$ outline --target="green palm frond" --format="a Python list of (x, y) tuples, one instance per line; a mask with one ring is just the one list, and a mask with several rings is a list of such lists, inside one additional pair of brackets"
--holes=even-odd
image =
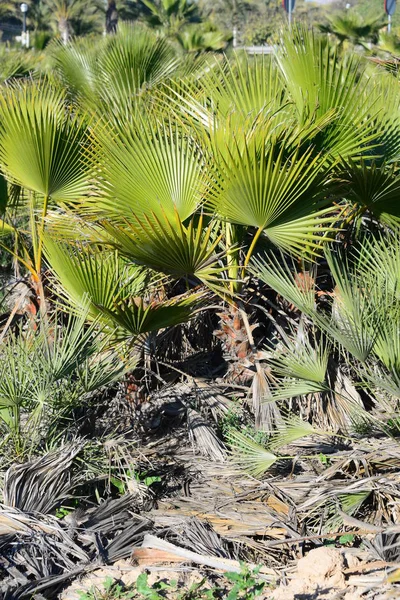
[(164, 102), (173, 105), (178, 113), (187, 118), (191, 124), (204, 126), (210, 130), (222, 125), (226, 119), (234, 117), (238, 123), (265, 117), (280, 111), (285, 104), (285, 90), (281, 80), (279, 72), (270, 56), (253, 57), (252, 59), (237, 55), (234, 60), (224, 59), (222, 63), (209, 59), (207, 69), (202, 75), (200, 85), (198, 79), (185, 79), (167, 90)]
[(170, 221), (165, 215), (163, 219), (159, 219), (154, 215), (153, 221), (142, 222), (138, 218), (136, 224), (128, 224), (123, 228), (118, 228), (105, 221), (103, 225), (108, 235), (109, 241), (114, 244), (120, 253), (137, 264), (171, 276), (177, 279), (182, 278), (189, 282), (194, 283), (200, 281), (215, 290), (226, 290), (228, 281), (224, 280), (223, 276), (227, 268), (221, 264), (221, 260), (226, 253), (218, 248), (221, 237), (216, 228), (214, 223), (210, 223), (206, 228), (203, 224), (203, 214), (196, 221), (193, 217), (185, 227), (176, 211), (174, 220)]
[(137, 297), (145, 290), (147, 277), (141, 268), (131, 268), (114, 253), (98, 251), (89, 247), (80, 245), (76, 247), (63, 243), (56, 242), (48, 236), (45, 236), (45, 253), (62, 288), (61, 294), (75, 312), (81, 313), (83, 307), (88, 304), (87, 317), (93, 320), (100, 318), (104, 310), (111, 309), (126, 297)]
[(370, 96), (368, 79), (363, 76), (363, 66), (360, 58), (354, 54), (344, 60), (330, 44), (327, 38), (307, 30), (304, 26), (297, 26), (292, 33), (285, 34), (281, 48), (277, 58), (288, 92), (296, 107), (301, 123), (305, 123), (333, 111), (335, 118), (314, 137), (313, 142), (317, 148), (328, 153), (334, 158), (353, 156), (357, 155), (363, 150), (374, 147), (375, 134), (369, 127), (378, 109), (373, 110), (373, 102)]
[(125, 373), (132, 370), (136, 365), (132, 360), (127, 361), (124, 356), (124, 361), (118, 356), (116, 352), (102, 352), (88, 358), (77, 367), (77, 377), (80, 385), (85, 394), (89, 394), (121, 379)]
[(321, 172), (322, 162), (319, 157), (312, 158), (310, 150), (301, 156), (297, 151), (286, 158), (284, 142), (281, 146), (260, 134), (247, 141), (239, 140), (229, 152), (229, 157), (222, 156), (218, 157), (220, 161), (221, 185), (219, 192), (212, 195), (209, 202), (220, 218), (236, 224), (255, 227), (280, 248), (300, 254), (307, 245), (310, 251), (315, 251), (321, 241), (321, 232), (326, 232), (333, 217), (328, 215), (327, 203), (324, 199)]
[[(390, 410), (397, 415), (397, 402), (400, 398), (400, 370), (395, 368), (390, 369), (386, 369), (372, 363), (363, 364), (363, 370), (359, 373), (366, 387), (374, 393), (378, 392), (378, 396), (381, 398), (381, 393), (382, 389), (390, 398), (392, 405)], [(385, 409), (387, 412), (388, 403), (386, 403)]]
[(389, 164), (398, 162), (400, 158), (400, 102), (396, 79), (387, 73), (377, 72), (375, 77), (370, 77), (367, 92), (368, 90), (371, 117), (365, 123), (375, 138), (373, 142), (373, 148), (365, 149), (363, 153), (366, 158), (372, 156), (379, 165)]
[(267, 255), (266, 254), (261, 257), (254, 257), (249, 266), (250, 273), (261, 280), (306, 314), (311, 315), (315, 312), (315, 282), (307, 276), (303, 278), (307, 285), (302, 284), (302, 280), (297, 277), (293, 261), (291, 269), (287, 261), (283, 256), (281, 262), (274, 254)]
[(82, 314), (83, 306), (87, 312), (88, 319), (97, 321), (103, 328), (105, 333), (111, 335), (113, 344), (121, 342), (135, 343), (142, 335), (188, 321), (200, 305), (203, 295), (198, 293), (187, 296), (176, 297), (168, 301), (145, 304), (140, 296), (149, 291), (146, 285), (148, 278), (141, 268), (133, 268), (126, 264), (114, 253), (106, 253), (81, 246), (76, 248), (55, 242), (46, 235), (45, 242), (45, 251), (61, 287), (59, 294), (65, 297), (70, 307), (78, 314)]
[(236, 430), (231, 430), (228, 436), (228, 440), (231, 447), (232, 455), (233, 460), (242, 468), (255, 477), (260, 477), (280, 458), (274, 454), (248, 436), (243, 434)]
[[(281, 218), (290, 207), (296, 219), (302, 217), (305, 211), (315, 204), (315, 197), (320, 195), (320, 164), (317, 159), (310, 160), (310, 153), (300, 156), (296, 153), (285, 159), (285, 148), (279, 148), (277, 144), (271, 144), (270, 139), (260, 138), (243, 144), (239, 142), (235, 144), (235, 151), (231, 153), (227, 161), (224, 157), (221, 167), (224, 179), (224, 188), (211, 202), (220, 216), (236, 223), (268, 230)], [(305, 210), (296, 205), (306, 195), (310, 198), (309, 204)]]
[(326, 248), (326, 257), (336, 284), (336, 302), (333, 308), (333, 314), (331, 320), (318, 313), (316, 320), (318, 324), (326, 333), (360, 361), (365, 362), (374, 347), (376, 337), (384, 318), (381, 299), (376, 294), (376, 288), (362, 289), (362, 284), (353, 273), (348, 262)]
[(275, 385), (270, 387), (270, 394), (268, 401), (278, 402), (279, 401), (286, 400), (297, 397), (306, 396), (310, 394), (315, 394), (322, 391), (326, 391), (327, 387), (325, 383), (316, 382), (309, 380), (303, 380), (287, 378), (283, 380), (278, 381)]
[[(2, 352), (3, 352), (0, 368), (0, 407), (1, 409), (0, 416), (3, 420), (16, 418), (15, 412), (22, 403), (27, 402), (31, 399), (32, 381), (34, 378), (34, 370), (35, 366), (29, 361), (29, 349), (22, 338), (20, 339), (15, 336), (9, 336), (3, 346)], [(43, 380), (47, 377), (43, 372)]]
[(393, 165), (388, 167), (374, 163), (368, 165), (363, 161), (357, 163), (349, 159), (345, 165), (344, 163), (345, 170), (340, 174), (340, 178), (345, 186), (345, 190), (346, 198), (354, 203), (358, 209), (370, 211), (375, 217), (383, 222), (393, 223), (394, 220), (400, 220), (400, 208), (398, 200), (400, 192), (400, 178), (397, 166)]
[(328, 366), (329, 355), (331, 350), (330, 346), (324, 339), (317, 344), (314, 344), (304, 335), (297, 334), (297, 338), (287, 338), (284, 344), (276, 349), (267, 360), (272, 365), (273, 371), (282, 377), (287, 377), (312, 382), (319, 384), (321, 391), (326, 387), (326, 374)]
[(88, 169), (82, 158), (82, 149), (87, 140), (87, 120), (66, 108), (64, 93), (42, 84), (32, 85), (9, 89), (0, 94), (0, 162), (4, 171), (10, 179), (26, 188), (53, 200), (66, 202), (78, 199), (86, 193), (89, 187), (88, 180), (90, 176)]
[(365, 282), (374, 282), (379, 280), (378, 288), (387, 292), (388, 307), (395, 303), (400, 302), (400, 226), (393, 228), (393, 229), (385, 235), (381, 235), (372, 240), (368, 239), (364, 239), (357, 256), (357, 268), (360, 278)]
[(254, 259), (249, 271), (264, 281), (300, 310), (312, 318), (315, 325), (325, 333), (329, 339), (334, 340), (363, 363), (368, 358), (374, 346), (376, 337), (383, 318), (383, 303), (377, 292), (376, 286), (364, 290), (351, 269), (349, 263), (334, 254), (326, 249), (326, 256), (337, 287), (331, 318), (316, 310), (314, 289), (304, 289), (304, 284), (296, 282), (295, 278), (287, 265), (282, 266), (276, 258), (262, 259)]
[(69, 94), (76, 99), (88, 102), (92, 104), (97, 96), (98, 76), (98, 59), (105, 42), (99, 42), (94, 46), (92, 40), (79, 39), (73, 41), (67, 45), (57, 41), (48, 49), (48, 53), (55, 67), (55, 75), (67, 89)]
[(374, 347), (373, 349), (374, 353), (388, 370), (393, 370), (400, 375), (400, 306), (393, 316), (391, 315), (383, 322), (376, 337)]
[(86, 319), (88, 312), (87, 304), (82, 306), (81, 314), (77, 317), (70, 317), (64, 327), (58, 327), (53, 325), (58, 322), (58, 313), (56, 312), (52, 319), (52, 323), (44, 322), (39, 324), (40, 330), (37, 335), (41, 345), (37, 349), (37, 361), (46, 361), (49, 372), (53, 381), (58, 381), (71, 375), (73, 371), (87, 359), (99, 350), (97, 342), (97, 337), (95, 323), (90, 326), (85, 328)]
[(188, 322), (199, 308), (204, 297), (205, 296), (201, 293), (173, 297), (170, 301), (156, 302), (146, 305), (141, 298), (136, 302), (125, 301), (121, 303), (112, 310), (100, 306), (99, 308), (108, 320), (108, 325), (112, 330), (112, 338), (118, 342), (124, 342), (134, 346), (141, 339), (151, 332), (156, 332), (179, 324)]
[(360, 507), (366, 499), (370, 496), (371, 492), (369, 489), (365, 491), (351, 493), (341, 494), (338, 497), (342, 509), (346, 514), (350, 515), (354, 514)]
[(108, 37), (106, 47), (99, 60), (98, 75), (98, 86), (99, 94), (105, 109), (113, 107), (111, 103), (121, 106), (124, 102), (130, 104), (130, 98), (138, 94), (146, 87), (152, 87), (171, 76), (178, 67), (180, 62), (174, 47), (166, 39), (143, 27), (126, 23), (119, 26), (117, 35)]
[(212, 31), (202, 30), (197, 24), (192, 27), (188, 26), (180, 33), (176, 36), (178, 42), (186, 52), (193, 53), (198, 53), (202, 52), (223, 50), (227, 45), (227, 36), (221, 31)]
[(278, 450), (282, 447), (290, 444), (309, 435), (325, 435), (325, 432), (323, 432), (298, 416), (296, 415), (289, 415), (282, 418), (280, 422), (277, 423), (274, 433), (269, 443), (269, 447), (273, 450)]
[(183, 135), (178, 128), (170, 123), (151, 126), (142, 119), (135, 127), (125, 127), (116, 137), (106, 128), (99, 132), (101, 151), (104, 156), (102, 180), (100, 184), (104, 191), (104, 197), (95, 199), (93, 203), (96, 210), (104, 210), (108, 219), (112, 216), (132, 220), (133, 216), (140, 219), (147, 216), (164, 214), (173, 221), (176, 210), (183, 221), (192, 215), (201, 203), (211, 184), (211, 180), (204, 167), (204, 160), (198, 147), (189, 137)]

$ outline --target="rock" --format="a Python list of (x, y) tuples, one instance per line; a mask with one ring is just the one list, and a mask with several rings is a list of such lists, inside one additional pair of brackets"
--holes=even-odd
[(315, 583), (320, 587), (343, 587), (345, 583), (343, 571), (344, 567), (344, 556), (335, 548), (320, 547), (309, 552), (308, 555), (299, 560), (297, 567), (298, 576), (311, 583)]

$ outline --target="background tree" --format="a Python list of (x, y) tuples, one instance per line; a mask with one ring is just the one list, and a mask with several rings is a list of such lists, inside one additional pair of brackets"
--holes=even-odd
[(118, 12), (115, 0), (108, 0), (108, 4), (106, 14), (106, 31), (108, 34), (112, 33), (116, 33), (118, 21)]
[(73, 34), (79, 35), (94, 30), (101, 31), (102, 23), (102, 6), (99, 0), (89, 3), (84, 0), (46, 0), (45, 4), (50, 23), (55, 30), (58, 31), (63, 43), (67, 43)]
[(149, 14), (145, 17), (150, 26), (160, 29), (169, 36), (176, 36), (184, 25), (191, 22), (198, 22), (201, 20), (197, 5), (189, 0), (142, 0), (143, 4), (150, 10)]

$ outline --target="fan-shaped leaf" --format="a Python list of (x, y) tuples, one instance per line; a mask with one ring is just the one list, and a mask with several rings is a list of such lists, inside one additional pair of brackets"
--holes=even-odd
[(87, 127), (84, 119), (67, 110), (63, 93), (42, 85), (27, 85), (22, 88), (6, 90), (0, 97), (0, 161), (8, 177), (26, 188), (58, 201), (69, 201), (78, 199), (88, 191), (88, 169), (81, 156), (83, 146), (87, 139)]

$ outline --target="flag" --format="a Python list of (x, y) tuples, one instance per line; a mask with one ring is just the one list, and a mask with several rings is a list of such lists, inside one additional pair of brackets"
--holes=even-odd
[(387, 14), (387, 15), (391, 16), (394, 14), (396, 7), (396, 0), (385, 0), (384, 5), (385, 11)]
[[(291, 13), (294, 11), (295, 5), (295, 0), (282, 0), (282, 4), (284, 9), (287, 13)], [(389, 1), (391, 0), (386, 0)], [(394, 1), (396, 0), (392, 0)]]

